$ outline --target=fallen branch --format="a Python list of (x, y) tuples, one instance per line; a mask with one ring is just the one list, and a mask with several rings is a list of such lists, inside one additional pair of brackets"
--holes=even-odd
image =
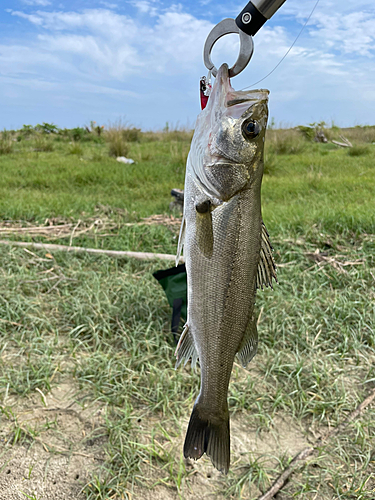
[(331, 141), (331, 142), (336, 145), (340, 146), (341, 147), (352, 147), (348, 145), (349, 144), (339, 142), (334, 140)]
[(343, 262), (336, 259), (340, 256), (328, 257), (325, 252), (321, 252), (318, 248), (315, 252), (306, 252), (305, 254), (309, 259), (314, 261), (318, 266), (320, 266), (328, 264), (335, 268), (339, 272), (346, 273), (348, 272), (342, 268), (346, 266), (351, 266), (362, 265), (365, 263), (364, 259), (358, 259), (354, 261), (345, 261)]
[(345, 137), (342, 135), (340, 135), (340, 137), (349, 147), (353, 147), (352, 143)]
[(269, 490), (258, 498), (257, 500), (271, 500), (283, 487), (286, 481), (297, 468), (305, 463), (308, 457), (310, 456), (329, 439), (336, 435), (341, 433), (347, 426), (351, 422), (359, 416), (367, 406), (373, 402), (375, 398), (375, 388), (366, 399), (361, 403), (357, 407), (344, 421), (335, 428), (319, 438), (312, 447), (306, 448), (297, 454), (290, 463), (290, 464), (277, 479)]
[(340, 135), (340, 139), (341, 138), (343, 142), (339, 142), (334, 140), (330, 141), (336, 145), (343, 147), (353, 147), (352, 143), (346, 138), (344, 136)]
[(62, 251), (76, 253), (88, 253), (92, 254), (105, 255), (118, 258), (133, 258), (139, 260), (153, 260), (157, 259), (174, 261), (176, 255), (146, 252), (118, 251), (79, 247), (62, 245), (27, 242), (23, 242), (4, 240), (0, 240), (0, 245), (15, 246), (26, 248), (32, 248), (50, 251)]
[(69, 229), (72, 227), (72, 224), (61, 224), (63, 225), (49, 226), (40, 226), (18, 227), (9, 227), (5, 226), (0, 228), (0, 233), (17, 233), (28, 232), (26, 233), (33, 232), (37, 233), (44, 232), (49, 233), (55, 231), (59, 231)]

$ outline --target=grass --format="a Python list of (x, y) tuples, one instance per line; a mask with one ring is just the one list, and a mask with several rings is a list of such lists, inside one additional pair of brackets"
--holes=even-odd
[(11, 153), (13, 151), (13, 147), (12, 134), (5, 130), (1, 133), (0, 138), (0, 155), (3, 155)]
[[(259, 313), (259, 353), (246, 370), (235, 365), (229, 392), (234, 452), (229, 475), (205, 479), (218, 498), (251, 499), (267, 488), (291, 458), (298, 435), (312, 441), (328, 428), (339, 425), (375, 385), (375, 318), (374, 269), (375, 265), (374, 146), (367, 144), (368, 152), (355, 157), (328, 144), (312, 144), (293, 133), (271, 131), (267, 154), (273, 154), (273, 168), (265, 175), (262, 194), (264, 219), (270, 233), (279, 269), (279, 285), (258, 294), (256, 307)], [(148, 487), (165, 493), (165, 498), (184, 498), (196, 491), (196, 472), (181, 456), (183, 432), (199, 387), (199, 374), (186, 369), (174, 370), (174, 347), (170, 332), (170, 311), (165, 296), (151, 274), (167, 264), (85, 255), (54, 253), (3, 247), (0, 256), (0, 348), (1, 425), (11, 425), (8, 438), (15, 444), (42, 438), (44, 430), (21, 425), (16, 408), (10, 405), (9, 399), (22, 401), (36, 393), (39, 400), (64, 381), (73, 380), (87, 401), (95, 401), (103, 410), (102, 433), (106, 459), (83, 488), (86, 499), (143, 498)], [(184, 163), (189, 145), (188, 136), (169, 131), (151, 138), (151, 133), (141, 134), (138, 141), (127, 142), (136, 165), (121, 165), (111, 158), (106, 141), (79, 141), (80, 152), (71, 153), (70, 139), (48, 136), (54, 151), (35, 152), (35, 136), (14, 143), (13, 152), (0, 157), (0, 210), (2, 219), (44, 224), (45, 218), (57, 217), (75, 223), (88, 217), (108, 218), (116, 228), (77, 236), (73, 244), (116, 249), (175, 252), (178, 227), (124, 225), (141, 217), (167, 211), (172, 187), (183, 187)], [(286, 485), (279, 498), (328, 499), (374, 499), (375, 409), (371, 409), (321, 449)], [(319, 264), (313, 259), (317, 248), (326, 259)], [(210, 472), (199, 462), (196, 469)], [(47, 423), (50, 433), (57, 424)], [(58, 241), (69, 244), (69, 237)]]

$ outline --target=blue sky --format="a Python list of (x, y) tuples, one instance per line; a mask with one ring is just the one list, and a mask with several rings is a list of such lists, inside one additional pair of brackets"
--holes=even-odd
[[(175, 2), (158, 0), (74, 0), (0, 0), (0, 128), (17, 128), (25, 124), (52, 122), (62, 127), (82, 126), (93, 120), (103, 125), (120, 120), (147, 130), (163, 128), (166, 122), (174, 126), (193, 126), (199, 110), (199, 77), (206, 73), (202, 58), (203, 44), (210, 29), (224, 17), (236, 17), (247, 1), (204, 0)], [(321, 0), (298, 42), (277, 70), (258, 86), (270, 89), (270, 114), (279, 125), (290, 126), (324, 120), (344, 126), (375, 123), (375, 0)], [(241, 89), (261, 79), (276, 65), (291, 45), (317, 0), (287, 0), (285, 4), (254, 38), (255, 53), (247, 69), (231, 81), (235, 89)], [(213, 60), (218, 65), (223, 62), (233, 63), (237, 55), (237, 35), (230, 35), (220, 40), (214, 49)]]

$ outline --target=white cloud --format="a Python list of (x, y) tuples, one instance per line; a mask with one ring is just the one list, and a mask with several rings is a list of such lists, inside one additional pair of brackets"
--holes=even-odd
[(148, 14), (148, 15), (153, 17), (157, 15), (158, 13), (158, 9), (154, 6), (155, 2), (153, 1), (141, 0), (133, 0), (129, 3), (138, 9), (140, 13), (144, 14)]
[(22, 0), (23, 3), (27, 5), (34, 6), (47, 6), (51, 5), (51, 1), (47, 0)]
[(109, 9), (117, 9), (118, 7), (118, 5), (113, 3), (110, 3), (106, 1), (100, 1), (100, 4)]
[(322, 44), (327, 44), (328, 47), (347, 54), (354, 53), (364, 56), (369, 56), (371, 57), (375, 55), (375, 13), (372, 17), (363, 12), (357, 12), (341, 16), (326, 17), (320, 20), (316, 29), (309, 33)]
[[(189, 14), (176, 12), (167, 12), (159, 14), (154, 26), (142, 25), (127, 16), (101, 9), (90, 9), (81, 13), (73, 12), (43, 12), (39, 11), (32, 15), (13, 10), (12, 15), (20, 17), (44, 29), (45, 33), (40, 34), (35, 48), (36, 52), (41, 50), (58, 55), (63, 60), (79, 56), (79, 64), (90, 72), (90, 64), (97, 79), (102, 74), (102, 78), (115, 77), (121, 79), (129, 75), (144, 73), (147, 78), (154, 72), (163, 73), (190, 71), (201, 58), (202, 47), (207, 34), (212, 27), (212, 23), (197, 19)], [(76, 60), (71, 69), (76, 70)]]
[(43, 23), (43, 22), (42, 18), (36, 15), (25, 14), (24, 12), (16, 11), (11, 11), (11, 15), (19, 17), (25, 19), (34, 24), (37, 25), (41, 26)]
[[(370, 13), (374, 13), (374, 4), (373, 0), (347, 0), (338, 4), (337, 0), (320, 0), (313, 14), (312, 21), (322, 19), (326, 16), (340, 16), (355, 12), (362, 12), (366, 11)], [(300, 2), (300, 0), (288, 0), (280, 9), (276, 15), (290, 15), (304, 22), (311, 12), (316, 3), (316, 0), (310, 0), (307, 2)]]
[[(330, 0), (320, 1), (309, 22), (307, 29), (308, 33), (319, 47), (324, 50), (334, 50), (338, 52), (349, 54), (354, 53), (364, 56), (375, 56), (375, 5), (373, 0), (347, 0), (338, 6), (336, 1)], [(305, 22), (315, 4), (315, 0), (309, 1), (308, 4), (295, 0), (289, 0), (282, 7), (277, 15), (284, 16), (291, 16), (303, 23)], [(304, 33), (303, 38), (307, 38)]]

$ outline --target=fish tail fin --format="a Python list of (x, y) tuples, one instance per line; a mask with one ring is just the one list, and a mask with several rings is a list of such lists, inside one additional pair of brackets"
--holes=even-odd
[(228, 409), (221, 418), (217, 415), (213, 415), (205, 410), (198, 400), (193, 409), (190, 419), (186, 435), (184, 446), (184, 454), (185, 458), (199, 459), (205, 452), (210, 459), (212, 463), (217, 469), (225, 474), (228, 472), (230, 463), (230, 442), (229, 419), (229, 414)]

